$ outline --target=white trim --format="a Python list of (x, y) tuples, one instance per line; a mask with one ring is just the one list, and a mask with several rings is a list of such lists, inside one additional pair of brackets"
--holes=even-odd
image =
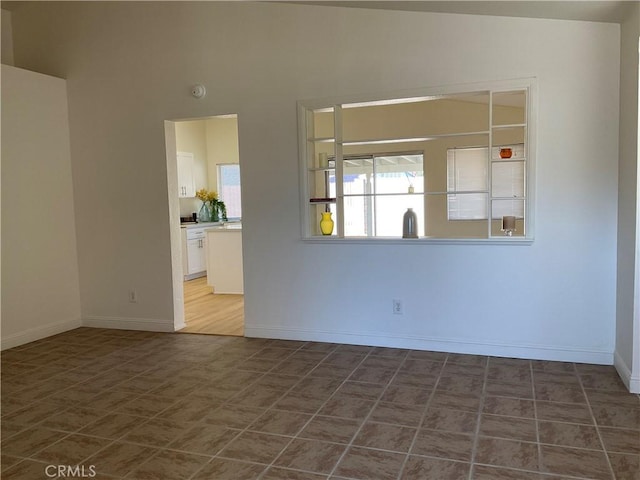
[[(342, 143), (341, 108), (378, 104), (383, 105), (427, 100), (465, 94), (494, 93), (518, 90), (527, 90), (525, 133), (527, 149), (525, 172), (525, 215), (526, 229), (523, 239), (532, 245), (535, 234), (535, 192), (537, 136), (536, 124), (538, 118), (537, 77), (529, 77), (504, 80), (499, 80), (427, 87), (416, 89), (323, 98), (298, 100), (297, 104), (298, 120), (298, 154), (300, 209), (303, 240), (314, 240), (319, 237), (310, 232), (311, 219), (308, 170), (314, 171), (309, 156), (309, 142), (326, 140), (309, 137), (308, 132), (313, 127), (309, 125), (311, 112), (316, 111), (334, 111), (334, 134), (332, 138), (335, 143), (336, 169), (335, 174), (336, 178), (342, 178), (340, 168), (342, 164), (342, 145), (358, 144), (362, 141)], [(344, 219), (343, 204), (344, 199), (340, 189), (341, 181), (336, 184), (336, 208), (338, 218)], [(489, 102), (490, 117), (488, 134), (490, 147), (493, 147), (493, 128), (491, 109), (493, 102)], [(343, 222), (338, 221), (337, 239), (344, 240)], [(508, 236), (503, 243), (509, 243), (520, 240)], [(480, 244), (489, 244), (497, 237), (490, 237)], [(442, 243), (451, 243), (457, 239), (444, 238)], [(366, 237), (359, 240), (368, 243), (374, 238)], [(489, 220), (488, 229), (492, 228)], [(431, 138), (432, 134), (424, 137)]]
[(83, 326), (81, 320), (77, 319), (45, 325), (39, 327), (33, 328), (14, 334), (2, 337), (1, 342), (0, 350), (4, 350), (45, 338)]
[(167, 219), (169, 223), (172, 278), (173, 310), (173, 329), (167, 331), (176, 331), (184, 327), (184, 268), (182, 256), (182, 234), (179, 220), (180, 214), (180, 202), (176, 192), (178, 192), (177, 152), (175, 122), (166, 120), (164, 124), (167, 173), (167, 198), (169, 215)]
[(187, 281), (192, 280), (198, 278), (206, 277), (207, 275), (206, 271), (201, 271), (203, 272), (198, 272), (186, 275), (184, 275), (184, 281)]
[(621, 355), (617, 352), (615, 352), (614, 359), (614, 365), (620, 377), (630, 393), (639, 394), (640, 392), (640, 375), (633, 376), (631, 371), (624, 361)]
[(425, 245), (429, 244), (466, 245), (486, 245), (490, 244), (501, 245), (512, 245), (527, 246), (533, 244), (533, 240), (525, 237), (510, 237), (472, 238), (462, 238), (454, 239), (423, 237), (415, 238), (389, 237), (348, 237), (342, 238), (333, 236), (322, 237), (321, 236), (301, 238), (304, 243), (342, 244), (391, 245)]
[(245, 324), (245, 337), (325, 342), (422, 350), (516, 358), (570, 362), (609, 365), (613, 365), (613, 353), (608, 351), (580, 349), (569, 346), (565, 347), (544, 345), (511, 344), (479, 342), (455, 339), (422, 337), (405, 335), (390, 335), (386, 333), (370, 333), (364, 334), (356, 332), (338, 331), (340, 332), (290, 328), (277, 328), (261, 325), (250, 326)]
[(157, 332), (173, 332), (185, 327), (184, 323), (176, 325), (173, 319), (160, 320), (158, 319), (136, 318), (115, 317), (95, 316), (88, 316), (83, 318), (82, 325), (88, 327), (114, 329), (131, 330), (137, 330)]

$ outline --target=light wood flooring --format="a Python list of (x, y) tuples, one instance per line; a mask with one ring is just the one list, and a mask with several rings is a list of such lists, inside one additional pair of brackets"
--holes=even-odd
[(184, 282), (185, 322), (187, 326), (179, 332), (184, 333), (192, 333), (240, 336), (244, 336), (244, 295), (218, 294), (213, 294), (211, 289), (206, 282), (206, 276), (196, 279)]

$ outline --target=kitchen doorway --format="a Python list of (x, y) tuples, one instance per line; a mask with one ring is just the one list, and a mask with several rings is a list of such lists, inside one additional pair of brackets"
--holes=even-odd
[(172, 278), (174, 297), (174, 329), (182, 333), (244, 336), (244, 292), (242, 250), (242, 216), (238, 128), (238, 115), (232, 114), (202, 118), (173, 120), (165, 122), (172, 262), (173, 274)]

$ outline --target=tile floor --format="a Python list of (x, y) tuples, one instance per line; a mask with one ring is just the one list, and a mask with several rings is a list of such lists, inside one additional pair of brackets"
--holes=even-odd
[(2, 352), (2, 479), (55, 479), (55, 465), (70, 466), (76, 470), (60, 470), (60, 478), (110, 478), (180, 480), (321, 480), (325, 479), (399, 480), (450, 479), (483, 480), (640, 479), (640, 396), (627, 393), (612, 367), (346, 345), (82, 328)]

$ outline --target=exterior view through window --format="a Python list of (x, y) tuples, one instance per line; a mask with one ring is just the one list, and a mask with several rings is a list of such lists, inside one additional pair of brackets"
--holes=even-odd
[(218, 164), (218, 190), (220, 197), (225, 203), (227, 210), (227, 215), (229, 219), (239, 219), (242, 217), (241, 206), (241, 195), (240, 172), (240, 168), (239, 164)]

